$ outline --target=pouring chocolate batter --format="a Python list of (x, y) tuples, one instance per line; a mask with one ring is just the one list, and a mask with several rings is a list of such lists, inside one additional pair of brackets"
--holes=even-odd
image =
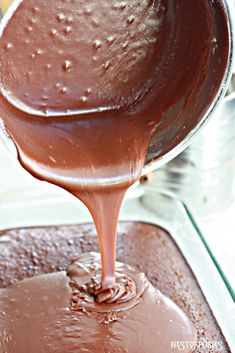
[[(175, 322), (174, 329), (168, 329), (168, 340), (178, 334), (182, 340), (195, 341), (195, 332), (190, 322), (182, 312), (154, 289), (144, 276), (138, 274), (124, 266), (120, 273), (115, 272), (116, 250), (116, 231), (120, 207), (127, 189), (139, 178), (145, 159), (150, 139), (158, 124), (173, 109), (186, 110), (199, 100), (202, 86), (208, 73), (208, 61), (215, 47), (213, 3), (202, 0), (173, 0), (111, 1), (79, 0), (75, 1), (17, 0), (4, 18), (0, 32), (0, 114), (5, 127), (16, 146), (20, 163), (34, 176), (62, 187), (83, 201), (92, 214), (97, 230), (101, 255), (101, 269), (95, 270), (99, 261), (91, 256), (68, 270), (67, 277), (63, 274), (29, 280), (9, 289), (6, 296), (14, 300), (26, 291), (29, 298), (45, 293), (45, 312), (57, 312), (70, 301), (70, 296), (76, 293), (81, 304), (77, 309), (91, 312), (91, 316), (81, 319), (81, 327), (86, 320), (95, 325), (101, 324), (93, 312), (119, 311), (124, 307), (124, 316), (133, 315), (133, 321), (139, 321), (137, 313), (142, 310), (151, 318), (147, 328), (155, 335), (154, 329), (168, 319)], [(16, 335), (16, 328), (10, 319), (14, 313), (5, 299), (1, 305), (6, 306), (7, 318), (4, 324)], [(100, 352), (124, 352), (118, 340), (111, 348), (101, 348)], [(51, 303), (53, 285), (58, 286), (58, 303), (57, 310)], [(31, 313), (27, 313), (25, 322), (32, 322), (33, 312), (37, 313), (42, 302), (37, 300)], [(150, 339), (146, 350), (140, 345), (139, 352), (154, 353), (155, 341)], [(34, 352), (67, 351), (52, 345), (51, 350), (44, 345)], [(5, 349), (6, 353), (23, 352), (18, 344)], [(94, 352), (86, 341), (82, 351)], [(137, 352), (136, 348), (129, 346), (128, 352)], [(23, 312), (21, 299), (18, 304)], [(123, 319), (123, 326), (130, 324)], [(220, 66), (226, 67), (226, 59)], [(86, 281), (81, 283), (85, 274)], [(68, 288), (68, 276), (71, 280)], [(151, 311), (158, 316), (150, 315)], [(125, 335), (117, 339), (125, 339)], [(16, 342), (21, 339), (17, 335)]]

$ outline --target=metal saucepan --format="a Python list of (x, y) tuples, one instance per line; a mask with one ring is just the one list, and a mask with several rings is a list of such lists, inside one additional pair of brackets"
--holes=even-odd
[[(142, 172), (143, 175), (152, 171), (174, 158), (188, 146), (192, 139), (213, 113), (225, 94), (231, 78), (233, 58), (233, 35), (231, 15), (231, 8), (225, 0), (220, 1), (210, 1), (213, 6), (214, 30), (213, 36), (216, 40), (210, 58), (208, 66), (208, 71), (205, 75), (205, 80), (201, 86), (196, 103), (191, 106), (188, 101), (182, 103), (182, 99), (165, 112), (164, 118), (161, 120), (154, 133), (151, 140), (145, 162), (145, 166)], [(0, 0), (0, 4), (3, 8), (3, 14), (13, 0), (2, 1)], [(224, 62), (228, 60), (224, 70), (221, 70), (221, 62)], [(225, 38), (230, 43), (229, 48), (224, 44)], [(7, 140), (11, 142), (8, 135)]]

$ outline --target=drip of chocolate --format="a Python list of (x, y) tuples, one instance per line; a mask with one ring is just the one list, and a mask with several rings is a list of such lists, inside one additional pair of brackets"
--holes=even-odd
[[(86, 307), (87, 309), (105, 312), (106, 311), (119, 311), (129, 309), (139, 303), (144, 292), (147, 286), (147, 280), (143, 273), (136, 274), (136, 271), (129, 266), (118, 262), (116, 262), (115, 285), (104, 290), (101, 284), (100, 272), (101, 274), (100, 257), (95, 253), (91, 253), (88, 257), (86, 253), (78, 258), (81, 259), (74, 261), (68, 269), (67, 273), (71, 280), (70, 284), (73, 289), (73, 299), (71, 305), (72, 310), (78, 310), (81, 308)], [(101, 304), (110, 304), (108, 305), (99, 305)]]

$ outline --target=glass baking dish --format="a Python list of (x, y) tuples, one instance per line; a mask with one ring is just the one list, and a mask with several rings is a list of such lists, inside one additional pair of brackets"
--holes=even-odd
[[(194, 274), (201, 289), (213, 313), (232, 352), (235, 351), (235, 336), (234, 332), (235, 322), (235, 304), (222, 275), (218, 270), (216, 262), (207, 246), (201, 233), (190, 211), (183, 202), (174, 197), (170, 194), (159, 192), (155, 189), (145, 185), (136, 184), (128, 192), (121, 211), (120, 220), (131, 221), (138, 221), (155, 224), (167, 230), (179, 247)], [(61, 189), (52, 187), (47, 184), (43, 184), (40, 188), (16, 189), (11, 192), (5, 192), (0, 199), (0, 230), (13, 228), (39, 226), (77, 224), (86, 223), (91, 221), (91, 217), (85, 207), (73, 197)], [(0, 242), (8, 241), (4, 236), (0, 238)]]

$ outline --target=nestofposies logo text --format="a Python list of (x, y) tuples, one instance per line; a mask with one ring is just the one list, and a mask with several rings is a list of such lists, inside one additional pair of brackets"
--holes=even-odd
[(173, 349), (176, 351), (195, 350), (196, 348), (208, 351), (212, 349), (216, 349), (218, 352), (223, 350), (223, 345), (222, 341), (197, 341), (199, 342), (191, 341), (172, 341), (171, 344), (171, 349)]

